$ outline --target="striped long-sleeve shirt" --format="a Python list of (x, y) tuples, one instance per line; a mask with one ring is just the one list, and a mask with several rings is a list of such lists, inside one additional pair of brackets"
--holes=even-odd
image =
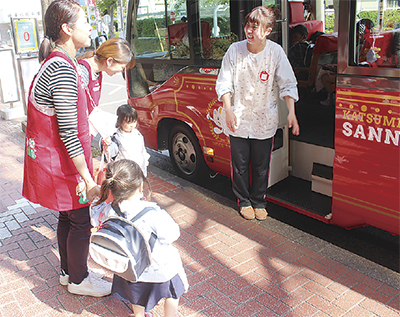
[(41, 75), (36, 84), (34, 93), (35, 101), (41, 106), (47, 108), (53, 108), (57, 118), (60, 137), (65, 145), (71, 159), (83, 153), (83, 149), (78, 138), (77, 96), (78, 92), (77, 85), (77, 74), (72, 66), (66, 62), (60, 60), (56, 60), (48, 65)]

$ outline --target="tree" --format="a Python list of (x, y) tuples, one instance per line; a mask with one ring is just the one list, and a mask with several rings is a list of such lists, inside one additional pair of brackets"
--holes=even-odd
[(111, 20), (108, 26), (109, 28), (109, 37), (111, 38), (115, 36), (113, 21), (114, 19), (114, 10), (117, 4), (117, 0), (96, 0), (96, 5), (99, 10), (101, 15), (103, 16), (107, 14), (111, 17)]
[[(110, 31), (109, 37), (111, 38), (115, 36), (114, 23), (114, 17), (116, 14), (116, 10), (118, 3), (122, 3), (122, 7), (121, 9), (125, 7), (126, 5), (127, 0), (96, 0), (96, 5), (99, 10), (101, 15), (103, 16), (107, 14), (111, 17), (111, 21), (108, 26)], [(120, 23), (120, 21), (117, 22)]]
[[(228, 0), (200, 0), (200, 6), (203, 7), (221, 5), (228, 4)], [(183, 5), (186, 4), (186, 0), (177, 0), (175, 4), (174, 5), (174, 9), (177, 10)]]

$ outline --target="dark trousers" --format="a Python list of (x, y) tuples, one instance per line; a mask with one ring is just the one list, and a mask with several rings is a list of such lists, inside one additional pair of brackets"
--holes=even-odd
[[(272, 150), (273, 138), (265, 139), (262, 140), (236, 137), (230, 136), (232, 173), (232, 189), (238, 200), (239, 207), (253, 206), (253, 208), (265, 208), (266, 204), (265, 198), (268, 183), (270, 160)], [(252, 181), (250, 185), (250, 164), (251, 162), (252, 177)]]
[(88, 255), (91, 224), (90, 223), (89, 207), (86, 207), (69, 211), (59, 212), (59, 219), (57, 232), (57, 236), (61, 263), (61, 267), (69, 276), (69, 281), (77, 284), (81, 283), (83, 279), (87, 277), (88, 273), (87, 263)]

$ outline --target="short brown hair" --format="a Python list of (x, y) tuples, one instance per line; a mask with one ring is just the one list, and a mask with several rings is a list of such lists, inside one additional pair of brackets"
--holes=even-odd
[(125, 120), (129, 123), (136, 121), (138, 117), (136, 109), (131, 105), (127, 104), (124, 104), (117, 108), (117, 117), (116, 128), (120, 128), (122, 125)]
[(245, 20), (245, 25), (250, 22), (252, 23), (256, 23), (262, 26), (266, 28), (264, 29), (270, 28), (274, 28), (276, 20), (280, 15), (280, 13), (278, 9), (274, 7), (268, 8), (270, 7), (261, 6), (259, 6), (254, 8), (251, 12), (246, 15)]

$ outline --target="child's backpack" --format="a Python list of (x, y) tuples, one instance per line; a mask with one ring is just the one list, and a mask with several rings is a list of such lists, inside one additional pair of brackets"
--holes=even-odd
[(144, 237), (140, 230), (133, 223), (153, 208), (149, 207), (144, 209), (130, 221), (124, 218), (117, 203), (113, 202), (112, 207), (119, 216), (112, 216), (105, 221), (97, 232), (92, 233), (90, 240), (89, 252), (93, 260), (100, 265), (127, 280), (131, 282), (136, 282), (138, 278), (152, 262), (151, 255), (157, 236), (153, 232), (148, 242)]
[[(110, 155), (105, 155), (105, 162), (108, 163), (115, 160), (119, 154), (121, 144), (119, 140), (116, 137), (116, 133), (114, 133), (111, 137), (111, 142), (116, 144), (117, 146), (117, 153), (114, 153), (114, 154), (111, 158)], [(101, 153), (105, 153), (104, 150), (103, 139), (104, 138), (100, 137), (99, 142), (99, 149)]]
[(313, 50), (315, 45), (312, 43), (311, 43), (307, 45), (306, 51), (304, 57), (304, 62), (303, 60), (305, 66), (309, 67), (311, 66), (311, 62), (313, 53)]

